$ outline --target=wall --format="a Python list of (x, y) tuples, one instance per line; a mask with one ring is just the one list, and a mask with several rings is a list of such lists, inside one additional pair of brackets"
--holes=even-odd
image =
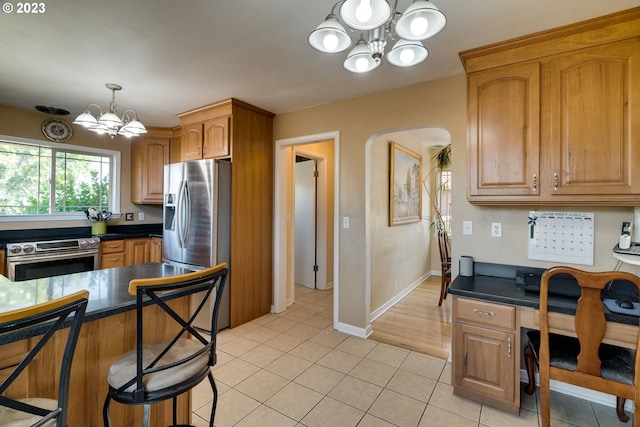
[[(274, 139), (278, 140), (336, 131), (340, 132), (339, 175), (339, 224), (344, 216), (350, 217), (350, 229), (339, 229), (339, 265), (338, 316), (339, 322), (363, 329), (368, 329), (370, 308), (366, 277), (370, 267), (366, 254), (365, 155), (366, 142), (387, 133), (406, 128), (420, 128), (436, 125), (451, 132), (451, 140), (464, 146), (465, 130), (465, 76), (460, 74), (435, 81), (335, 102), (275, 116), (274, 127)], [(371, 259), (372, 264), (385, 260)], [(353, 76), (360, 79), (367, 76)]]
[(370, 181), (370, 194), (367, 208), (370, 239), (370, 256), (372, 260), (370, 270), (370, 312), (374, 313), (386, 304), (392, 301), (394, 297), (421, 282), (431, 270), (430, 257), (430, 222), (429, 218), (430, 207), (429, 198), (423, 187), (422, 220), (418, 222), (389, 226), (390, 182), (390, 141), (394, 141), (404, 147), (422, 156), (422, 178), (426, 178), (430, 168), (430, 149), (406, 132), (397, 132), (380, 136), (370, 144), (370, 165), (368, 177)]
[[(452, 203), (453, 221), (452, 240), (453, 276), (458, 275), (458, 262), (460, 255), (469, 255), (478, 261), (531, 266), (545, 268), (555, 263), (528, 260), (526, 225), (528, 212), (537, 206), (515, 207), (476, 207), (466, 202), (466, 78), (463, 73), (438, 80), (308, 108), (276, 116), (274, 126), (274, 139), (278, 140), (335, 131), (340, 132), (340, 145), (339, 222), (344, 215), (350, 217), (350, 229), (339, 229), (339, 271), (338, 318), (340, 322), (365, 330), (369, 327), (370, 311), (367, 278), (371, 268), (366, 256), (366, 216), (374, 213), (367, 212), (365, 200), (365, 144), (379, 136), (396, 130), (436, 125), (450, 131), (452, 146)], [(608, 270), (616, 265), (610, 253), (618, 238), (622, 220), (633, 220), (633, 208), (606, 207), (608, 202), (603, 199), (603, 207), (545, 207), (540, 209), (568, 211), (573, 210), (595, 212), (595, 241), (594, 266), (584, 266), (585, 270)], [(502, 222), (502, 238), (490, 238), (490, 226), (492, 222)], [(462, 223), (465, 219), (473, 222), (473, 235), (462, 236)], [(371, 265), (385, 264), (385, 260), (378, 256), (371, 260)], [(622, 266), (624, 270), (635, 271), (634, 267)]]
[[(110, 220), (108, 225), (128, 225), (162, 223), (162, 207), (146, 205), (135, 205), (130, 202), (130, 141), (122, 136), (117, 136), (112, 139), (105, 135), (98, 135), (88, 131), (82, 127), (71, 124), (75, 117), (60, 117), (72, 126), (73, 137), (67, 142), (69, 144), (121, 151), (121, 212), (134, 212), (134, 221), (125, 222), (123, 218)], [(15, 136), (37, 140), (48, 141), (41, 132), (43, 122), (53, 116), (47, 114), (0, 105), (0, 135)], [(76, 221), (34, 222), (0, 222), (0, 229), (6, 229), (82, 227), (90, 225), (89, 221)], [(138, 221), (138, 212), (145, 212), (145, 221)]]

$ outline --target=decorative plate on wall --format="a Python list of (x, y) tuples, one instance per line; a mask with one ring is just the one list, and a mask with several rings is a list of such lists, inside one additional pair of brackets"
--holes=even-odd
[(65, 121), (58, 119), (48, 119), (43, 123), (42, 128), (43, 134), (50, 140), (56, 142), (66, 142), (71, 138), (72, 134), (72, 130), (70, 126)]

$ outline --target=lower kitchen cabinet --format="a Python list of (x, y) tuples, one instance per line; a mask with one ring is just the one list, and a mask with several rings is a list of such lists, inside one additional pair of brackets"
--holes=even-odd
[(125, 239), (119, 240), (110, 240), (101, 242), (100, 251), (100, 269), (106, 268), (121, 267), (125, 265)]
[(5, 276), (7, 275), (6, 268), (6, 257), (5, 259), (6, 253), (4, 249), (0, 249), (0, 274), (4, 275)]
[(146, 263), (150, 262), (150, 238), (147, 237), (143, 238), (134, 238), (125, 240), (125, 265), (132, 265)]
[(520, 365), (519, 355), (520, 337), (518, 330), (517, 307), (472, 299), (453, 296), (453, 301), (452, 376), (454, 394), (494, 406), (506, 411), (518, 413), (520, 404), (520, 389), (517, 385), (516, 374), (519, 375)]
[(160, 263), (162, 262), (163, 244), (163, 238), (153, 237), (150, 240), (149, 262), (155, 262)]

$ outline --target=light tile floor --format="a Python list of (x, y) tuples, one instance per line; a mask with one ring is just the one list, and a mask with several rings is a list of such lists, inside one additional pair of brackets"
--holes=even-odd
[[(296, 426), (319, 427), (372, 427), (395, 426), (407, 427), (538, 426), (538, 395), (528, 396), (522, 392), (522, 407), (519, 417), (453, 395), (451, 383), (451, 366), (446, 361), (409, 350), (348, 335), (332, 329), (332, 292), (311, 290), (297, 286), (296, 303), (280, 314), (269, 314), (235, 328), (218, 333), (218, 364), (213, 368), (219, 392), (219, 397), (215, 423), (216, 427), (291, 427)], [(564, 395), (553, 394), (552, 409), (552, 426), (625, 426), (616, 419), (614, 409)], [(213, 394), (205, 380), (193, 392), (193, 423), (196, 427), (207, 426)]]

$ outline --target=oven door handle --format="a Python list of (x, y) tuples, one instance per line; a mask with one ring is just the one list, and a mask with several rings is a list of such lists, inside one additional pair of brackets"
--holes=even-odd
[(83, 258), (89, 256), (96, 256), (99, 252), (95, 250), (90, 251), (75, 251), (71, 253), (50, 254), (42, 255), (23, 256), (17, 257), (7, 257), (7, 264), (24, 264), (36, 262), (48, 261), (52, 261), (66, 259)]

